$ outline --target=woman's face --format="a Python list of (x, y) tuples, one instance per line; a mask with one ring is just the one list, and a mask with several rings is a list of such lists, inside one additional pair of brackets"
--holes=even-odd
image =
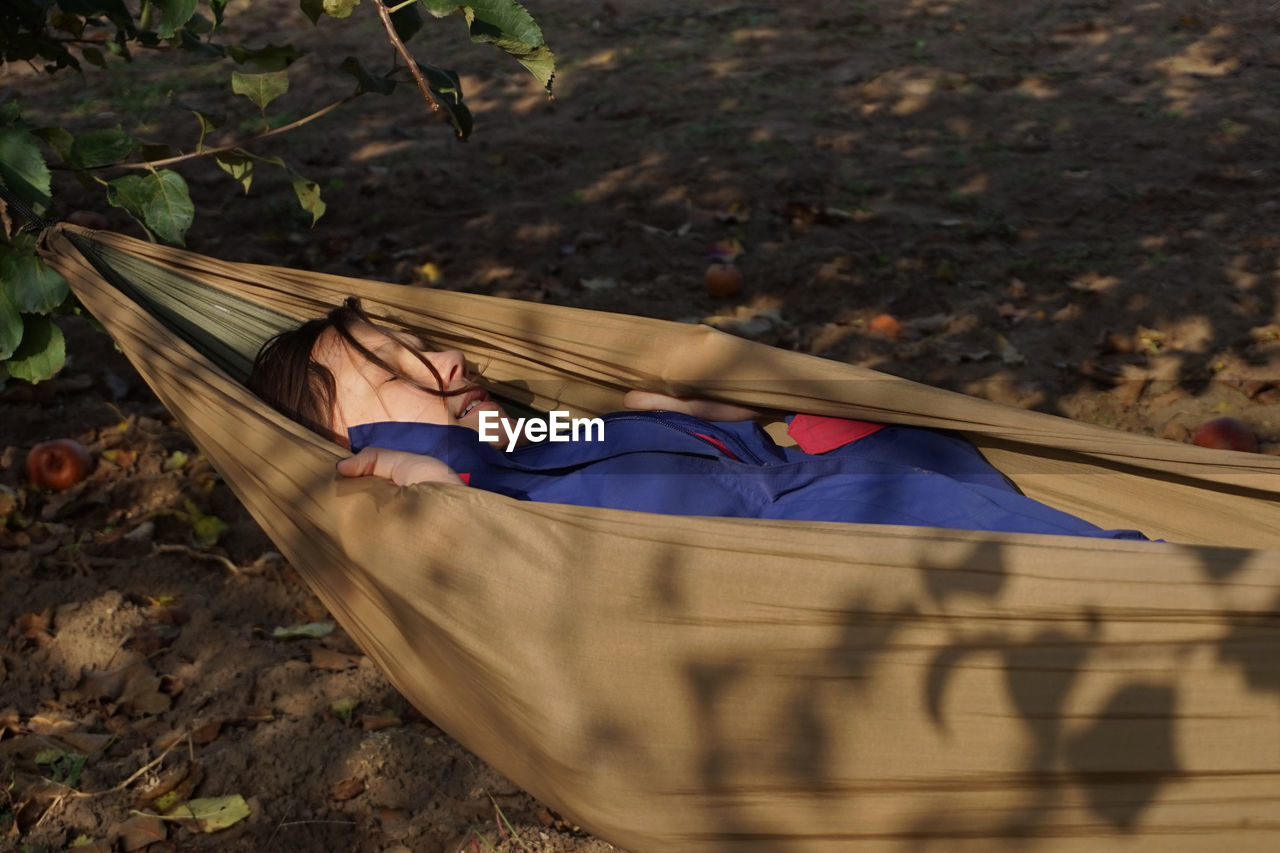
[(348, 344), (336, 330), (328, 329), (320, 335), (312, 351), (312, 359), (332, 372), (336, 391), (332, 416), (332, 430), (344, 438), (349, 428), (357, 425), (388, 421), (464, 426), (479, 431), (481, 412), (490, 411), (505, 419), (505, 414), (483, 389), (468, 380), (464, 355), (457, 351), (431, 352), (414, 336), (358, 321), (349, 329), (355, 339), (385, 362), (428, 388), (435, 388), (439, 384), (418, 356), (425, 358), (437, 372), (443, 382), (441, 390), (472, 389), (450, 396), (438, 396), (381, 368)]

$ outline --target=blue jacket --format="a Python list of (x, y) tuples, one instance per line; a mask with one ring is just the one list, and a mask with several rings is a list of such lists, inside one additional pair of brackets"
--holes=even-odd
[(778, 445), (755, 423), (714, 423), (672, 412), (622, 412), (604, 416), (604, 441), (542, 442), (504, 452), (480, 441), (477, 432), (464, 427), (392, 422), (354, 426), (349, 432), (353, 450), (373, 446), (434, 456), (445, 462), (471, 485), (518, 499), (669, 514), (912, 525), (965, 529), (1143, 539), (1136, 531), (1108, 531), (1024, 496), (970, 444), (958, 435), (919, 428), (889, 426), (820, 454)]

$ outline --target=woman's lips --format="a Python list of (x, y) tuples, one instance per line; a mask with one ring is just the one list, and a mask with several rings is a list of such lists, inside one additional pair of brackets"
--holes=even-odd
[(490, 403), (488, 395), (483, 389), (476, 389), (461, 396), (461, 403), (456, 417), (460, 420), (483, 405)]

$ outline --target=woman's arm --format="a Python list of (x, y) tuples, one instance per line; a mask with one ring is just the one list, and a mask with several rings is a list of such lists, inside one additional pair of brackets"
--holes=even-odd
[(627, 393), (622, 402), (630, 409), (674, 411), (710, 421), (730, 422), (747, 421), (763, 417), (764, 413), (754, 409), (715, 401), (692, 398), (678, 398), (654, 392), (634, 390)]
[(401, 451), (372, 447), (366, 447), (353, 456), (340, 460), (337, 465), (338, 473), (348, 477), (376, 476), (388, 479), (401, 487), (424, 482), (435, 482), (458, 485), (463, 483), (462, 479), (445, 463), (433, 457)]

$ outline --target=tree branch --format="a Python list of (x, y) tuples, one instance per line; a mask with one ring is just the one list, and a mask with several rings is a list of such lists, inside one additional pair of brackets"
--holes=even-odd
[(424, 98), (430, 106), (433, 111), (438, 111), (440, 107), (428, 84), (419, 69), (416, 62), (396, 32), (392, 21), (390, 12), (381, 0), (373, 0), (387, 33), (388, 39), (403, 59)]
[(288, 124), (269, 130), (248, 139), (213, 148), (206, 148), (186, 154), (163, 159), (136, 163), (110, 164), (92, 169), (111, 169), (148, 170), (206, 156), (211, 156), (245, 147), (268, 138), (297, 128), (325, 115), (359, 96), (360, 92), (355, 92), (318, 110), (311, 114)]

